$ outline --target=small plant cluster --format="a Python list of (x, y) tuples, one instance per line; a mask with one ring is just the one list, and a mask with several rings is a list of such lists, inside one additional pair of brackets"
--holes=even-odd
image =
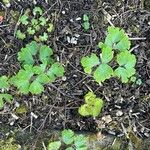
[(4, 101), (11, 103), (9, 102), (11, 102), (13, 98), (12, 95), (7, 93), (6, 90), (8, 90), (10, 85), (9, 84), (8, 80), (9, 80), (7, 76), (1, 76), (0, 79), (0, 91), (1, 89), (0, 98), (0, 108), (1, 110), (4, 106)]
[(81, 105), (78, 110), (79, 114), (81, 114), (83, 116), (90, 116), (97, 117), (101, 111), (102, 107), (103, 109), (104, 104), (103, 100), (99, 98), (97, 98), (95, 94), (93, 92), (89, 92), (85, 95), (84, 100), (85, 98), (85, 104)]
[[(86, 56), (81, 59), (81, 63), (84, 69), (85, 73), (89, 74), (93, 74), (94, 79), (99, 83), (103, 82), (107, 79), (111, 78), (112, 77), (117, 77), (122, 79), (120, 80), (124, 83), (127, 83), (134, 74), (135, 76), (136, 71), (134, 67), (135, 67), (136, 61), (135, 55), (133, 54), (129, 51), (131, 43), (129, 40), (128, 36), (125, 33), (123, 29), (119, 29), (118, 27), (108, 27), (108, 34), (106, 38), (104, 43), (100, 42), (98, 45), (101, 50), (101, 53), (99, 58), (96, 54), (92, 53), (91, 56)], [(111, 66), (112, 64), (116, 64), (115, 65)]]
[[(55, 81), (56, 78), (59, 77), (63, 76), (64, 72), (64, 68), (63, 67), (59, 62), (55, 62), (51, 57), (53, 54), (53, 52), (51, 48), (47, 46), (42, 44), (38, 44), (37, 42), (33, 41), (31, 43), (26, 45), (26, 47), (21, 49), (21, 50), (18, 54), (18, 60), (23, 64), (23, 68), (15, 75), (10, 78), (10, 83), (17, 87), (20, 93), (27, 94), (30, 92), (33, 94), (39, 94), (44, 91), (44, 87), (43, 86), (48, 83)], [(40, 64), (39, 65), (35, 65), (35, 62), (34, 57), (35, 57), (37, 56), (39, 57), (38, 62), (40, 62)]]
[[(22, 63), (22, 67), (17, 74), (9, 78), (6, 76), (1, 76), (0, 79), (0, 89), (3, 91), (9, 89), (10, 85), (16, 86), (20, 93), (25, 94), (29, 94), (29, 92), (33, 94), (39, 94), (44, 91), (44, 85), (52, 82), (56, 80), (56, 78), (61, 77), (63, 76), (64, 72), (64, 68), (61, 63), (57, 62), (52, 58), (53, 52), (51, 48), (46, 45), (40, 44), (34, 41), (26, 45), (26, 47), (20, 49), (22, 50), (18, 53), (18, 60)], [(4, 100), (11, 103), (12, 97), (11, 95), (4, 92), (0, 94), (0, 110), (4, 105)], [(35, 64), (37, 60), (38, 64)], [(37, 58), (37, 59), (34, 58), (38, 57)]]
[[(22, 40), (26, 38), (27, 35), (34, 36), (34, 40), (44, 42), (42, 41), (47, 41), (48, 37), (48, 33), (52, 32), (54, 27), (52, 23), (49, 22), (49, 18), (45, 18), (43, 12), (43, 10), (39, 7), (35, 7), (32, 12), (32, 15), (29, 9), (27, 9), (25, 13), (20, 17), (19, 22), (23, 30), (17, 30), (16, 35), (16, 36), (18, 39), (22, 39)], [(37, 36), (38, 32), (42, 30), (43, 32), (43, 34)]]
[(85, 31), (88, 31), (90, 28), (90, 24), (88, 15), (84, 14), (83, 17), (83, 27)]
[(60, 140), (52, 142), (51, 141), (48, 145), (48, 150), (59, 150), (63, 148), (66, 150), (87, 150), (87, 138), (83, 135), (82, 134), (76, 135), (73, 131), (69, 129), (66, 129), (62, 131)]

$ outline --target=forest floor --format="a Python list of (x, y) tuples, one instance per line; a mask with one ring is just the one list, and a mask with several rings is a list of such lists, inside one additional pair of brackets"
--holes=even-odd
[[(55, 28), (54, 32), (50, 35), (48, 40), (44, 43), (53, 48), (55, 55), (63, 65), (65, 68), (65, 76), (61, 79), (57, 80), (51, 84), (45, 85), (45, 91), (40, 95), (19, 95), (12, 86), (9, 92), (13, 95), (14, 99), (13, 104), (8, 104), (0, 112), (0, 139), (4, 139), (15, 133), (15, 139), (19, 145), (30, 145), (30, 149), (38, 149), (37, 147), (39, 139), (44, 139), (45, 132), (49, 131), (50, 133), (45, 136), (50, 137), (51, 131), (60, 130), (65, 128), (69, 128), (77, 132), (88, 133), (96, 133), (100, 132), (105, 135), (111, 135), (117, 137), (123, 137), (128, 131), (138, 139), (146, 139), (150, 137), (150, 4), (149, 0), (123, 0), (72, 0), (51, 0), (45, 1), (37, 0), (36, 5), (30, 0), (19, 1), (11, 0), (11, 6), (8, 8), (0, 2), (0, 16), (4, 16), (4, 20), (0, 22), (0, 75), (12, 75), (20, 69), (20, 64), (17, 59), (17, 54), (23, 46), (32, 41), (32, 39), (18, 40), (14, 35), (15, 29), (20, 27), (16, 25), (20, 14), (28, 8), (32, 9), (36, 6), (38, 6), (45, 10), (45, 15), (51, 18)], [(112, 78), (108, 80), (100, 85), (93, 80), (92, 78), (85, 74), (80, 63), (82, 57), (93, 52), (99, 54), (99, 50), (97, 44), (105, 39), (107, 29), (110, 24), (124, 29), (131, 39), (132, 46), (131, 44), (132, 51), (136, 56), (137, 62), (136, 64), (137, 78), (143, 82), (139, 85), (134, 83), (122, 84), (117, 78)], [(95, 120), (91, 117), (83, 117), (78, 114), (78, 107), (84, 102), (84, 96), (90, 89), (99, 97), (103, 98), (105, 102), (105, 105), (100, 115)], [(84, 14), (88, 14), (90, 21), (90, 28), (86, 33), (82, 26), (82, 17)], [(68, 42), (68, 38), (74, 38), (77, 34), (77, 43), (73, 44)], [(23, 109), (22, 113), (16, 112), (17, 104)], [(128, 142), (127, 138), (124, 143)], [(15, 114), (18, 118), (14, 118)], [(35, 114), (38, 118), (34, 117)]]

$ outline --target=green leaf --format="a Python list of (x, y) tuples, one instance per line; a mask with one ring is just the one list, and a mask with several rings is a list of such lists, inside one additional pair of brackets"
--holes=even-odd
[(47, 30), (50, 34), (54, 29), (54, 25), (51, 23), (49, 23), (48, 26)]
[(102, 47), (101, 45), (102, 51), (101, 57), (102, 63), (109, 63), (113, 58), (113, 53), (112, 48), (108, 46), (105, 44), (104, 43)]
[(127, 83), (128, 81), (128, 74), (126, 69), (122, 67), (118, 67), (114, 72), (114, 74), (120, 78), (122, 79), (120, 80), (124, 83)]
[(44, 17), (40, 17), (39, 20), (40, 21), (40, 25), (45, 26), (46, 24), (46, 19)]
[(26, 65), (25, 64), (24, 69), (19, 70), (18, 74), (14, 76), (12, 76), (9, 81), (9, 82), (18, 88), (20, 92), (24, 94), (28, 94), (29, 92), (29, 90), (30, 82), (29, 82), (34, 73), (33, 74), (33, 70), (32, 66), (28, 65)]
[(40, 83), (36, 80), (32, 82), (29, 88), (29, 91), (33, 94), (39, 94), (43, 92), (44, 90), (44, 88), (41, 83)]
[(34, 18), (31, 20), (32, 27), (33, 26), (39, 25), (38, 24), (38, 20)]
[(42, 41), (47, 41), (48, 37), (48, 35), (45, 31), (42, 36), (41, 34), (39, 37), (39, 39)]
[(132, 54), (128, 51), (124, 51), (120, 53), (117, 55), (117, 63), (121, 66), (125, 66), (127, 68), (131, 68), (135, 66), (136, 62), (136, 60), (135, 55)]
[(83, 135), (79, 135), (75, 136), (75, 138), (74, 143), (76, 147), (76, 149), (80, 148), (84, 148), (83, 147), (87, 149), (86, 144), (87, 146), (87, 140), (85, 136)]
[(74, 150), (74, 148), (73, 147), (69, 147), (64, 150)]
[(73, 143), (74, 139), (74, 132), (71, 130), (69, 129), (67, 130), (68, 129), (62, 131), (62, 139), (64, 143), (68, 145)]
[(78, 110), (78, 113), (83, 116), (90, 116), (91, 114), (92, 108), (93, 107), (87, 104), (83, 104), (85, 105), (81, 105)]
[(117, 49), (121, 51), (128, 50), (130, 49), (130, 46), (131, 44), (128, 37), (125, 33), (124, 30), (116, 27), (108, 27), (108, 34), (105, 40), (105, 44), (108, 46), (114, 48), (112, 49)]
[(85, 97), (85, 104), (80, 106), (78, 110), (79, 114), (81, 114), (83, 116), (91, 116), (95, 117), (98, 116), (101, 111), (102, 107), (103, 109), (104, 104), (103, 100), (99, 98), (96, 98), (96, 96), (93, 92), (89, 92), (85, 95), (84, 99)]
[(53, 56), (53, 50), (49, 47), (46, 45), (41, 45), (39, 52), (39, 56), (40, 60), (43, 64), (45, 62), (49, 63), (50, 57), (52, 54)]
[(59, 150), (61, 146), (61, 142), (59, 141), (54, 141), (56, 142), (52, 142), (48, 144), (48, 150)]
[(52, 81), (56, 80), (55, 79), (55, 77), (62, 77), (64, 74), (64, 68), (60, 63), (56, 62), (57, 63), (54, 63), (48, 71), (47, 74), (51, 80)]
[(17, 30), (16, 35), (18, 39), (24, 40), (26, 37), (26, 35), (22, 32), (19, 30)]
[(27, 47), (25, 48), (29, 48), (28, 49), (32, 55), (36, 55), (37, 53), (38, 48), (39, 50), (39, 46), (37, 42), (33, 41), (25, 46)]
[(88, 15), (84, 14), (83, 16), (83, 20), (84, 22), (88, 22), (89, 20), (89, 19)]
[(84, 22), (83, 25), (84, 30), (87, 30), (85, 31), (89, 30), (90, 26), (90, 23), (88, 22)]
[(85, 73), (90, 74), (92, 72), (92, 68), (97, 65), (99, 64), (99, 58), (95, 55), (97, 54), (92, 53), (90, 57), (89, 56), (83, 57), (82, 56), (81, 63), (83, 67), (85, 72)]
[(13, 99), (12, 95), (8, 94), (0, 94), (0, 108), (1, 110), (4, 106), (4, 100), (10, 103), (11, 103), (12, 99)]
[(33, 10), (33, 15), (37, 15), (39, 13), (41, 16), (43, 13), (43, 12), (41, 8), (39, 7), (35, 7)]
[(18, 59), (19, 61), (25, 63), (23, 64), (28, 64), (31, 65), (29, 64), (33, 65), (34, 64), (34, 60), (30, 51), (28, 48), (21, 48), (21, 50), (22, 51), (18, 52)]
[(27, 31), (30, 35), (34, 35), (35, 34), (35, 30), (31, 27), (29, 27), (28, 26)]
[(110, 78), (113, 74), (113, 70), (109, 65), (105, 64), (101, 64), (101, 66), (100, 64), (96, 70), (95, 69), (94, 75), (94, 79), (99, 83), (105, 81), (105, 80)]
[(98, 98), (96, 98), (94, 104), (91, 114), (94, 118), (95, 117), (99, 115), (101, 111), (101, 110), (103, 107), (104, 103), (102, 99)]
[(46, 68), (47, 64), (42, 64), (39, 66), (35, 66), (33, 67), (33, 71), (34, 73), (39, 75), (40, 74), (44, 73)]
[(46, 74), (42, 73), (44, 74), (40, 74), (36, 79), (36, 81), (37, 81), (42, 84), (46, 84), (47, 83), (51, 80), (49, 78)]
[(28, 16), (25, 14), (21, 16), (19, 20), (23, 25), (28, 25)]
[(0, 79), (0, 89), (8, 89), (9, 88), (8, 77), (6, 76), (1, 76)]

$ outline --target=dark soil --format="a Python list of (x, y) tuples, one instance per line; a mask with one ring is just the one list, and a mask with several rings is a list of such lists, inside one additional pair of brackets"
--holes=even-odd
[[(64, 65), (66, 73), (64, 78), (60, 79), (49, 85), (45, 86), (45, 92), (38, 96), (28, 95), (24, 96), (17, 93), (15, 88), (11, 88), (10, 92), (14, 97), (13, 104), (7, 104), (4, 109), (0, 111), (0, 137), (5, 137), (8, 132), (17, 130), (34, 135), (34, 140), (27, 137), (17, 142), (22, 144), (32, 142), (32, 149), (34, 149), (37, 141), (41, 133), (45, 130), (60, 130), (64, 128), (70, 128), (75, 131), (90, 132), (94, 132), (101, 131), (106, 134), (111, 134), (117, 136), (123, 136), (130, 127), (139, 138), (148, 138), (150, 135), (150, 35), (150, 5), (149, 1), (131, 0), (113, 0), (72, 0), (49, 0), (48, 3), (37, 0), (36, 6), (39, 6), (46, 11), (45, 15), (51, 17), (55, 26), (55, 30), (46, 43), (48, 45), (53, 48), (55, 55), (60, 61)], [(103, 83), (101, 86), (94, 81), (91, 77), (89, 77), (84, 73), (79, 60), (84, 56), (93, 52), (99, 53), (99, 49), (97, 47), (98, 42), (103, 41), (106, 35), (107, 27), (111, 24), (123, 28), (132, 40), (133, 53), (136, 55), (137, 61), (136, 68), (137, 72), (136, 76), (142, 80), (142, 85), (137, 85), (133, 83), (122, 84), (119, 79), (113, 78)], [(19, 40), (14, 37), (14, 33), (17, 27), (18, 15), (14, 15), (14, 10), (19, 14), (28, 8), (33, 9), (35, 5), (32, 1), (28, 0), (17, 2), (12, 0), (10, 8), (4, 7), (0, 1), (0, 14), (4, 14), (4, 19), (0, 26), (0, 75), (12, 75), (20, 69), (20, 65), (17, 59), (17, 54), (20, 48), (33, 40), (29, 38), (23, 41)], [(100, 116), (95, 119), (91, 117), (81, 117), (78, 113), (78, 108), (84, 101), (84, 96), (90, 89), (93, 90), (95, 94), (105, 100), (105, 106)], [(90, 23), (91, 27), (89, 31), (85, 32), (82, 26), (82, 20), (76, 19), (80, 17), (82, 18), (83, 14), (88, 14), (90, 17)], [(15, 112), (17, 103), (28, 108), (27, 112), (22, 114), (17, 114)], [(75, 34), (80, 34), (76, 45), (68, 43), (67, 38), (75, 36)], [(16, 120), (11, 115), (15, 113), (19, 118), (20, 119)], [(113, 120), (107, 123), (107, 115)], [(37, 119), (32, 116), (31, 112), (37, 115)], [(110, 21), (107, 20), (108, 16), (112, 17)], [(121, 116), (117, 115), (121, 112)]]

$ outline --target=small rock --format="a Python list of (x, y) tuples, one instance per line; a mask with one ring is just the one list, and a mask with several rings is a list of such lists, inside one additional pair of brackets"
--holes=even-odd
[(120, 110), (118, 110), (116, 114), (116, 116), (122, 116), (123, 114), (124, 113)]
[(76, 22), (77, 21), (81, 20), (81, 17), (77, 17), (79, 18), (76, 18)]
[(63, 9), (62, 14), (65, 14), (65, 11)]
[(107, 116), (103, 116), (102, 119), (104, 121), (108, 124), (109, 123), (113, 120), (112, 119), (110, 115), (105, 115)]
[(66, 81), (67, 77), (65, 76), (63, 76), (62, 79), (64, 81)]

